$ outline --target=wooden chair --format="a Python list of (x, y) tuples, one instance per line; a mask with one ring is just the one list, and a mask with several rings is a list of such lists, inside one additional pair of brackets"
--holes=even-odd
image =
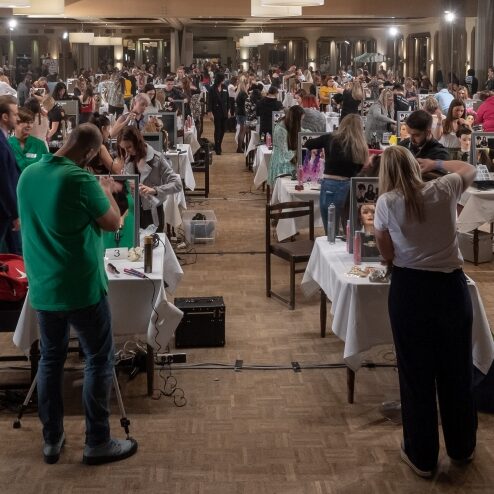
[[(308, 262), (314, 245), (314, 208), (313, 201), (305, 202), (288, 202), (272, 205), (266, 204), (266, 297), (272, 296), (288, 305), (290, 310), (295, 309), (295, 274), (305, 272), (305, 267), (297, 268), (298, 264)], [(309, 216), (309, 238), (299, 240), (284, 242), (272, 242), (271, 233), (271, 223), (284, 219), (295, 218), (304, 216)], [(290, 298), (286, 299), (271, 290), (271, 255), (277, 256), (287, 261), (290, 266)]]
[(192, 163), (192, 167), (194, 174), (199, 173), (204, 173), (204, 187), (196, 187), (194, 191), (186, 190), (185, 192), (186, 196), (203, 196), (206, 198), (208, 198), (210, 190), (210, 167), (211, 161), (210, 146), (209, 142), (201, 144), (202, 151), (201, 155), (201, 159)]

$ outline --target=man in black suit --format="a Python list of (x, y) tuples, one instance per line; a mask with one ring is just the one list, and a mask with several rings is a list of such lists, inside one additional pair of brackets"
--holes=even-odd
[(13, 130), (18, 122), (18, 110), (16, 98), (6, 95), (0, 97), (0, 248), (5, 241), (7, 248), (7, 252), (11, 253), (20, 254), (19, 227), (19, 222), (17, 208), (16, 188), (20, 173), (12, 150), (7, 140), (9, 132)]
[(221, 147), (226, 128), (226, 124), (228, 116), (229, 103), (228, 92), (223, 83), (225, 77), (223, 73), (218, 72), (215, 77), (213, 86), (209, 89), (208, 100), (208, 115), (214, 122), (214, 131), (215, 151), (217, 155), (221, 155), (222, 151)]

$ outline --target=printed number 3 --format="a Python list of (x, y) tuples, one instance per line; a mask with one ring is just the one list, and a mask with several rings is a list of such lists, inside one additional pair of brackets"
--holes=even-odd
[(120, 251), (119, 249), (115, 249), (114, 252), (114, 257), (116, 258), (120, 257)]

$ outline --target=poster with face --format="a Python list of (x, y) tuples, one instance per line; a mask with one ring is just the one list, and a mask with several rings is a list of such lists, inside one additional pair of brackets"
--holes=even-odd
[(494, 133), (490, 132), (473, 132), (471, 136), (471, 162), (474, 166), (479, 165), (486, 165), (489, 171), (493, 170), (494, 149)]
[(316, 183), (321, 181), (324, 173), (325, 159), (325, 152), (323, 148), (313, 149), (309, 149), (305, 147), (305, 143), (310, 140), (326, 134), (327, 133), (322, 133), (300, 132), (298, 136), (297, 159), (298, 168), (303, 182), (309, 182)]
[(274, 133), (275, 124), (279, 122), (285, 115), (285, 112), (283, 111), (273, 111), (272, 114), (272, 128)]
[(353, 240), (356, 231), (360, 232), (361, 243), (360, 247), (362, 261), (371, 262), (375, 262), (380, 260), (380, 256), (375, 238), (374, 227), (374, 219), (376, 204), (379, 194), (377, 177), (355, 177), (351, 178), (350, 193), (350, 252), (353, 252)]
[(408, 138), (409, 136), (406, 126), (406, 119), (414, 112), (408, 111), (401, 111), (397, 112), (397, 122), (398, 136), (398, 140), (402, 140)]
[(429, 94), (418, 94), (418, 108), (420, 109), (424, 109), (425, 102)]

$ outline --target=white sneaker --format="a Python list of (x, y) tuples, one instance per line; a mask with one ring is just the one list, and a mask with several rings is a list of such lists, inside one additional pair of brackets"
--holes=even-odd
[(401, 450), (401, 459), (412, 469), (415, 474), (423, 478), (432, 478), (434, 473), (433, 470), (428, 471), (419, 469), (410, 459), (406, 453), (402, 445)]

